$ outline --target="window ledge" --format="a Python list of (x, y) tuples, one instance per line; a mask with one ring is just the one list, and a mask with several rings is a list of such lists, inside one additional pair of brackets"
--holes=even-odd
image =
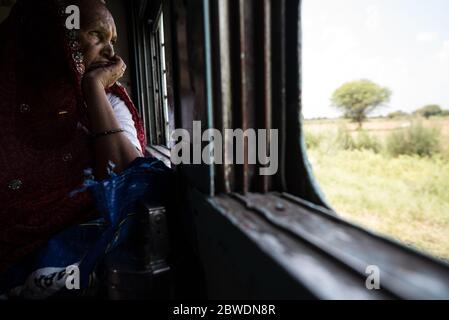
[[(449, 299), (449, 265), (406, 247), (398, 243), (370, 232), (341, 219), (332, 212), (287, 194), (270, 193), (272, 194), (253, 194), (210, 197), (208, 202), (255, 243), (258, 247), (279, 264), (318, 298), (330, 299)], [(368, 290), (365, 285), (368, 276), (366, 272), (368, 266), (377, 266), (380, 272), (380, 290)]]

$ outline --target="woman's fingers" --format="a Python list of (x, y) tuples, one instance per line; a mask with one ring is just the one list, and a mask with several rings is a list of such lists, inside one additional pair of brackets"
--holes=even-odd
[(113, 62), (112, 66), (111, 64), (111, 69), (117, 72), (113, 72), (114, 74), (118, 74), (121, 78), (125, 72), (127, 67), (126, 65), (120, 56), (117, 55), (112, 58)]
[(117, 66), (121, 67), (125, 64), (123, 60), (120, 56), (116, 55), (112, 58), (113, 60), (113, 64)]
[(121, 57), (116, 55), (110, 59), (111, 64), (106, 67), (98, 68), (93, 70), (89, 72), (91, 76), (99, 80), (103, 84), (105, 88), (109, 88), (115, 84), (120, 78), (122, 78), (127, 68), (126, 64), (124, 62)]

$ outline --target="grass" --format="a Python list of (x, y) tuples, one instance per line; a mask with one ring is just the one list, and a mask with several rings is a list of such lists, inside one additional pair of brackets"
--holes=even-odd
[[(385, 152), (371, 148), (344, 148), (345, 140), (342, 145), (334, 129), (342, 124), (334, 124), (319, 133), (307, 130), (307, 122), (305, 131), (309, 141), (309, 157), (316, 176), (328, 201), (341, 216), (376, 232), (389, 236), (417, 249), (431, 254), (442, 259), (449, 260), (449, 158), (444, 153), (423, 157), (416, 155), (402, 155), (394, 157)], [(362, 141), (369, 146), (375, 145), (383, 139), (374, 132), (369, 132), (370, 137), (363, 137)], [(357, 145), (358, 136), (353, 139)]]

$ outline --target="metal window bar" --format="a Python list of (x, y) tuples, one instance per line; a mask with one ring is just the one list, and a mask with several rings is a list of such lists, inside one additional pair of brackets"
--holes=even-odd
[(169, 115), (168, 104), (168, 99), (167, 76), (167, 66), (166, 61), (165, 42), (164, 17), (163, 13), (161, 15), (159, 25), (160, 49), (161, 62), (162, 78), (162, 90), (163, 112), (164, 125), (165, 139), (165, 145), (168, 146), (170, 139)]
[[(283, 64), (280, 58), (282, 54), (273, 38), (280, 35), (274, 34), (272, 21), (275, 13), (280, 14), (272, 8), (278, 5), (276, 1), (264, 0), (261, 6), (259, 1), (251, 0), (220, 0), (212, 4), (212, 16), (213, 44), (215, 48), (213, 57), (215, 98), (217, 114), (215, 120), (220, 130), (231, 129), (279, 129), (281, 121), (273, 116), (273, 105), (281, 106), (275, 111), (277, 116), (282, 115), (282, 104), (279, 100), (283, 98), (282, 74), (282, 68), (273, 66)], [(268, 192), (274, 188), (272, 177), (258, 175), (260, 164), (249, 164), (248, 145), (245, 145), (245, 160), (243, 165), (231, 165), (230, 155), (235, 154), (231, 142), (225, 137), (223, 151), (225, 164), (217, 166), (217, 191), (227, 193), (235, 191), (246, 193), (251, 191)], [(277, 51), (277, 56), (272, 53)]]
[(151, 48), (154, 83), (154, 109), (155, 121), (157, 125), (156, 133), (157, 137), (154, 144), (169, 146), (169, 141), (168, 100), (166, 70), (166, 60), (164, 46), (163, 15), (161, 11), (152, 31), (151, 42)]

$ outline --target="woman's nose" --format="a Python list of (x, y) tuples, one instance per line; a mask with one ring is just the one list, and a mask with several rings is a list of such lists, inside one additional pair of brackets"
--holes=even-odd
[(104, 47), (103, 51), (103, 55), (109, 59), (115, 56), (115, 52), (114, 47), (112, 44), (108, 44)]

